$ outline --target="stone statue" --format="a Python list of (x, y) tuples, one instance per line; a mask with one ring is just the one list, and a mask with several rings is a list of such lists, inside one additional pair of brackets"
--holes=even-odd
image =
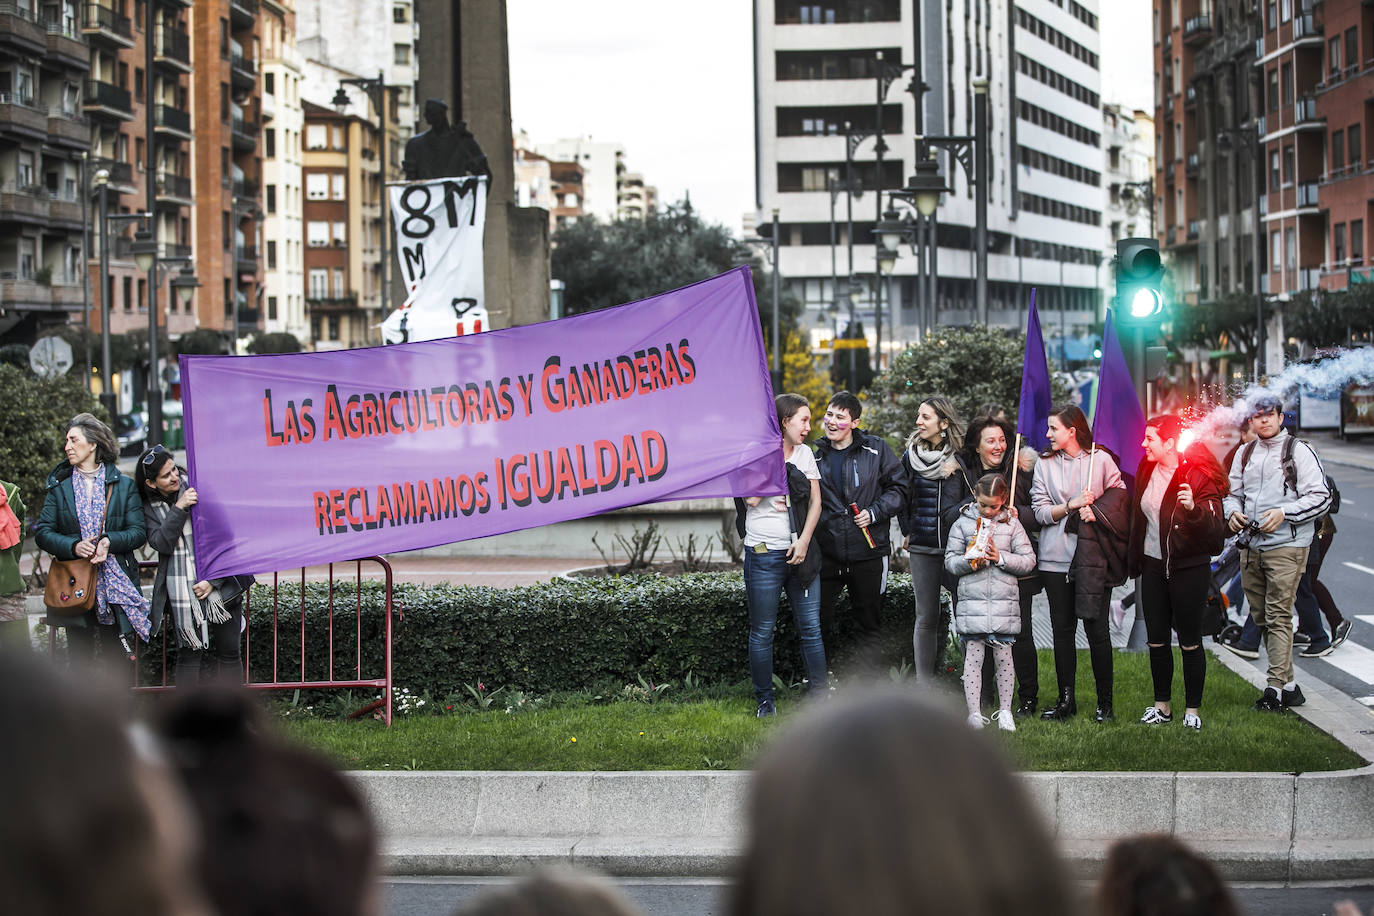
[(442, 100), (428, 99), (424, 107), (424, 117), (430, 128), (409, 140), (406, 145), (402, 166), (406, 180), (423, 180), (462, 176), (490, 176), (490, 171), (487, 160), (476, 140), (461, 120), (451, 127), (448, 121), (448, 107)]

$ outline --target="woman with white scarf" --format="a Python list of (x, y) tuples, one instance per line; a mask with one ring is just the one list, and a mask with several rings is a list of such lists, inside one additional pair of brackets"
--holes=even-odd
[(178, 645), (174, 678), (177, 686), (194, 686), (201, 680), (203, 664), (209, 652), (217, 664), (212, 676), (229, 682), (242, 683), (240, 642), (243, 594), (254, 581), (250, 575), (211, 580), (201, 579), (197, 573), (191, 523), (191, 511), (199, 499), (170, 452), (160, 445), (144, 452), (134, 473), (142, 499), (149, 545), (158, 552), (159, 562), (153, 592), (153, 606), (173, 620)]
[(944, 574), (944, 552), (949, 529), (942, 522), (942, 483), (956, 470), (955, 455), (962, 446), (962, 424), (952, 403), (942, 396), (933, 396), (923, 401), (919, 407), (915, 429), (909, 437), (901, 461), (908, 483), (905, 505), (898, 522), (904, 535), (903, 547), (908, 550), (915, 603), (914, 654), (914, 678), (919, 682), (934, 675), (940, 646), (940, 590)]

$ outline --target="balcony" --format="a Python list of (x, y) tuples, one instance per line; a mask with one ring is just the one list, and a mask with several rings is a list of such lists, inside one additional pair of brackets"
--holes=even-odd
[(1319, 184), (1316, 182), (1302, 184), (1297, 187), (1297, 200), (1296, 205), (1298, 209), (1315, 208), (1319, 206)]
[(6, 182), (0, 185), (0, 222), (18, 222), (46, 224), (49, 220), (50, 196), (45, 188), (40, 185)]
[(48, 113), (46, 107), (39, 107), (32, 97), (26, 97), (11, 93), (0, 93), (0, 120), (8, 133), (26, 135), (35, 140), (46, 140), (48, 127)]
[(1184, 105), (1185, 109), (1190, 109), (1196, 107), (1197, 95), (1196, 86), (1190, 83), (1186, 88), (1184, 95)]
[(74, 113), (68, 113), (60, 107), (51, 107), (48, 112), (47, 129), (48, 135), (47, 139), (50, 144), (78, 150), (85, 150), (89, 148), (90, 140), (90, 122)]
[(1324, 128), (1324, 119), (1318, 119), (1315, 97), (1307, 96), (1298, 100), (1294, 106), (1294, 123), (1300, 127), (1311, 127)]
[(1189, 153), (1186, 159), (1185, 168), (1185, 173), (1190, 176), (1197, 176), (1199, 169), (1199, 158), (1197, 153)]
[(96, 80), (87, 80), (85, 84), (85, 95), (83, 106), (86, 113), (100, 117), (126, 121), (133, 120), (130, 91), (112, 84)]
[(257, 181), (240, 179), (232, 182), (232, 192), (237, 201), (244, 201), (255, 204), (259, 196), (260, 187)]
[(1200, 221), (1196, 220), (1191, 220), (1187, 226), (1187, 239), (1190, 241), (1194, 241), (1198, 239), (1200, 232)]
[(0, 44), (26, 54), (41, 55), (46, 51), (46, 36), (44, 30), (37, 20), (31, 8), (26, 9), (13, 2), (0, 2)]
[(80, 283), (44, 283), (32, 278), (18, 278), (9, 276), (0, 279), (0, 301), (5, 301), (7, 305), (27, 308), (73, 310), (80, 309), (83, 305), (83, 289)]
[(275, 95), (266, 93), (263, 93), (260, 98), (260, 112), (262, 120), (265, 122), (274, 118), (276, 114), (276, 106)]
[(230, 60), (232, 85), (239, 89), (250, 89), (255, 86), (257, 77), (257, 69), (256, 64), (252, 59), (239, 54), (231, 54)]
[(240, 246), (235, 248), (235, 272), (241, 274), (256, 274), (258, 270), (258, 253), (256, 248), (251, 246)]
[(191, 121), (189, 113), (171, 106), (163, 105), (156, 105), (155, 110), (155, 129), (159, 133), (187, 140), (192, 139), (191, 128)]
[(45, 23), (46, 37), (46, 53), (49, 61), (88, 72), (89, 66), (90, 50), (82, 34), (78, 22), (74, 18), (70, 20), (50, 20)]
[(84, 10), (82, 30), (90, 42), (100, 42), (119, 48), (131, 48), (135, 46), (129, 17), (97, 3), (86, 3)]
[(1206, 14), (1199, 14), (1185, 21), (1183, 29), (1183, 37), (1185, 45), (1194, 46), (1204, 44), (1211, 39), (1213, 31), (1211, 17)]
[(156, 35), (154, 64), (170, 69), (187, 73), (191, 72), (189, 35), (183, 30), (165, 25), (157, 26)]
[(1316, 23), (1314, 16), (1310, 11), (1299, 15), (1295, 15), (1292, 24), (1292, 35), (1295, 42), (1314, 39), (1319, 41), (1322, 36), (1322, 27)]
[(257, 119), (248, 119), (235, 116), (232, 120), (232, 138), (235, 148), (240, 151), (251, 150), (256, 147), (259, 130), (259, 125)]
[(234, 28), (251, 28), (259, 10), (259, 0), (230, 0), (230, 11), (231, 23)]
[(92, 181), (96, 172), (103, 169), (109, 173), (109, 183), (111, 190), (117, 193), (136, 193), (132, 178), (132, 166), (128, 163), (124, 163), (101, 157), (92, 157), (90, 163)]
[(307, 308), (316, 310), (339, 311), (357, 308), (359, 298), (357, 292), (351, 292), (345, 295), (328, 296), (328, 295), (308, 297), (306, 301)]
[(158, 173), (156, 177), (156, 193), (159, 204), (165, 202), (172, 206), (192, 206), (194, 202), (191, 178), (167, 173)]

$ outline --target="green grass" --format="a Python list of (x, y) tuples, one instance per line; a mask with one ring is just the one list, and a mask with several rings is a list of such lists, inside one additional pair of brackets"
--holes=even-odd
[[(750, 687), (741, 685), (709, 688), (673, 686), (656, 693), (656, 703), (626, 698), (620, 690), (586, 691), (540, 698), (506, 713), (507, 698), (499, 693), (486, 710), (452, 699), (425, 706), (440, 713), (398, 716), (389, 730), (376, 720), (350, 721), (301, 714), (302, 709), (282, 706), (281, 728), (290, 737), (324, 752), (347, 769), (563, 770), (747, 769), (774, 729), (796, 714), (801, 702), (788, 694), (779, 697), (777, 720), (757, 721)], [(1067, 723), (1020, 720), (1016, 734), (992, 733), (1023, 770), (1243, 771), (1299, 772), (1350, 769), (1365, 761), (1293, 714), (1261, 714), (1250, 709), (1258, 691), (1209, 657), (1201, 733), (1182, 728), (1181, 673), (1175, 670), (1175, 723), (1148, 728), (1135, 722), (1152, 699), (1147, 655), (1114, 653), (1116, 722), (1100, 726), (1092, 721), (1094, 695), (1087, 655), (1081, 652), (1078, 676), (1079, 716)], [(1055, 683), (1050, 652), (1041, 652), (1041, 700), (1049, 700)], [(960, 687), (953, 677), (944, 683), (947, 691)]]

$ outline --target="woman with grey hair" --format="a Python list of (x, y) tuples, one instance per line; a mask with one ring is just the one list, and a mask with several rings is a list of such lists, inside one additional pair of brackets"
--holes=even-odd
[(142, 505), (133, 480), (122, 474), (116, 466), (118, 451), (114, 434), (110, 428), (90, 413), (81, 413), (69, 422), (64, 445), (65, 459), (47, 476), (44, 505), (34, 531), (39, 548), (62, 560), (87, 559), (96, 567), (96, 595), (92, 609), (80, 614), (48, 618), (66, 630), (70, 658), (90, 661), (95, 655), (94, 633), (101, 632), (102, 653), (118, 638), (128, 653), (131, 632), (146, 642), (160, 624), (138, 586), (138, 565), (133, 552), (147, 541)]

